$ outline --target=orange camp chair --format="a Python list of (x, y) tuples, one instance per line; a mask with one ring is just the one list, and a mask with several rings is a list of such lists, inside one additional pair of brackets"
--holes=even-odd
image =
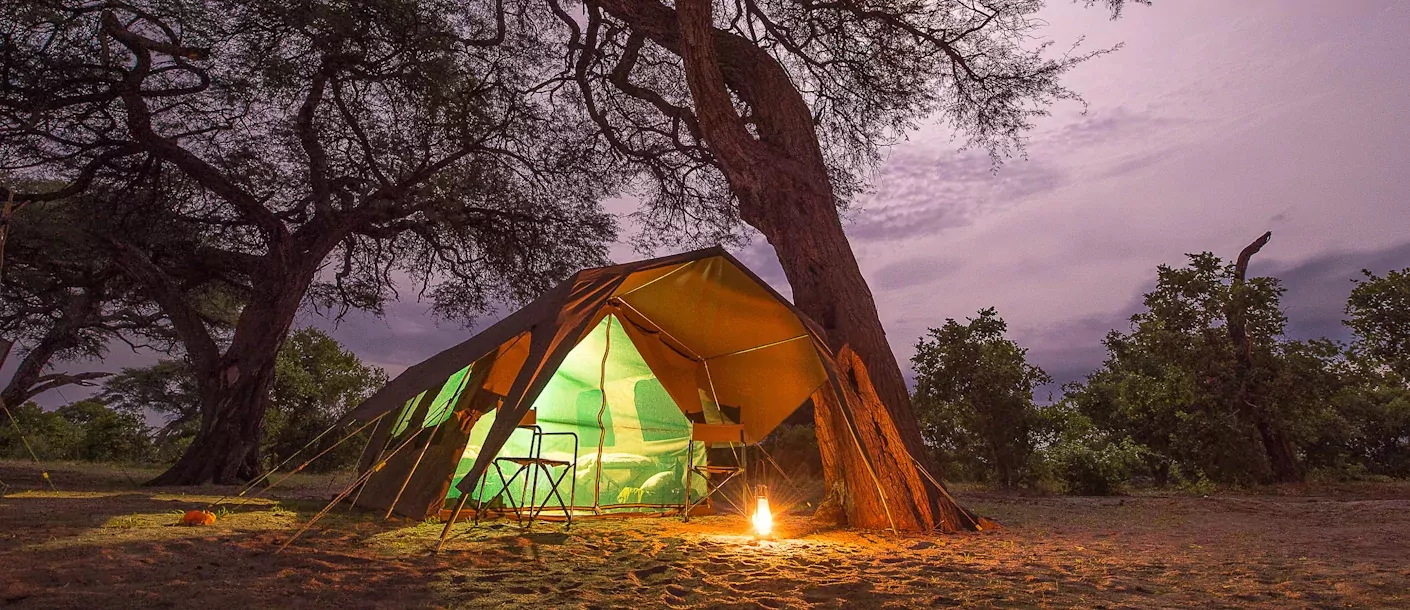
[[(743, 477), (747, 488), (747, 445), (744, 438), (744, 426), (740, 424), (713, 424), (693, 423), (687, 447), (687, 456), (688, 464), (685, 477), (685, 504), (682, 512), (684, 521), (688, 521), (692, 509), (701, 503), (706, 502), (727, 483), (737, 476)], [(736, 465), (705, 465), (695, 466), (694, 461), (694, 445), (698, 442), (704, 444), (707, 449), (718, 443), (733, 444), (738, 443), (742, 449), (742, 454)], [(705, 481), (706, 491), (698, 500), (691, 502), (691, 475), (700, 475)], [(712, 484), (712, 476), (724, 476), (718, 484)]]

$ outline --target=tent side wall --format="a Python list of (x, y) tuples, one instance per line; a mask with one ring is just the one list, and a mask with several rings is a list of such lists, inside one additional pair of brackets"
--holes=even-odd
[[(377, 510), (391, 510), (396, 514), (418, 520), (433, 516), (440, 510), (460, 455), (475, 424), (483, 414), (495, 408), (500, 397), (485, 387), (494, 368), (496, 354), (491, 354), (444, 382), (436, 392), (430, 392), (413, 408), (405, 430), (393, 438), (384, 438), (376, 450), (383, 452), (402, 449), (386, 460), (385, 466), (373, 473), (356, 498), (356, 506)], [(362, 472), (377, 465), (363, 456), (368, 463)], [(390, 421), (400, 424), (400, 418)]]

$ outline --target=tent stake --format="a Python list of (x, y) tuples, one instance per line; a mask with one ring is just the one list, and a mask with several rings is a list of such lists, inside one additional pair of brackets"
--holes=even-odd
[(445, 525), (442, 532), (437, 545), (432, 554), (438, 554), (442, 549), (460, 513), (464, 508), (468, 501), (470, 494), (462, 492), (460, 500), (455, 507)]

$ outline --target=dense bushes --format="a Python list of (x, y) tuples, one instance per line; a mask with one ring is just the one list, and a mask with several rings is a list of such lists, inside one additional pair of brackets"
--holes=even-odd
[[(1355, 289), (1346, 309), (1356, 340), (1349, 346), (1325, 339), (1300, 341), (1284, 338), (1285, 319), (1278, 302), (1284, 290), (1275, 278), (1254, 278), (1237, 285), (1232, 267), (1208, 253), (1192, 255), (1184, 268), (1159, 267), (1156, 288), (1145, 296), (1145, 310), (1132, 316), (1130, 331), (1108, 333), (1106, 362), (1082, 382), (1066, 385), (1058, 403), (1040, 407), (1030, 399), (1035, 382), (1047, 377), (1024, 361), (1024, 350), (1003, 336), (1004, 324), (990, 308), (964, 326), (952, 320), (920, 340), (914, 360), (918, 382), (913, 400), (928, 443), (941, 459), (949, 478), (1047, 486), (1078, 494), (1110, 494), (1137, 481), (1202, 490), (1216, 484), (1248, 485), (1274, 481), (1276, 448), (1285, 443), (1299, 472), (1321, 477), (1410, 476), (1410, 385), (1403, 374), (1410, 327), (1405, 309), (1410, 302), (1410, 270), (1379, 277), (1368, 273)], [(1243, 368), (1229, 327), (1233, 314), (1246, 320), (1248, 346)]]
[[(47, 413), (33, 403), (14, 409), (18, 426), (40, 459), (170, 463), (182, 454), (194, 437), (201, 418), (201, 407), (190, 369), (181, 361), (164, 361), (150, 367), (125, 370), (109, 379), (100, 398), (76, 402)], [(261, 452), (270, 468), (307, 446), (302, 456), (310, 457), (332, 447), (343, 435), (333, 433), (314, 440), (343, 414), (386, 382), (385, 374), (380, 369), (367, 366), (329, 336), (315, 329), (306, 328), (293, 331), (279, 353), (271, 405), (266, 415)], [(309, 471), (320, 472), (353, 466), (366, 439), (353, 437), (308, 466)], [(28, 459), (29, 455), (12, 425), (0, 423), (0, 456)], [(151, 430), (145, 423), (148, 417), (163, 422), (161, 427)]]
[(52, 411), (45, 411), (32, 402), (10, 410), (15, 416), (14, 424), (0, 421), (0, 456), (16, 459), (30, 459), (30, 454), (23, 443), (28, 441), (36, 456), (45, 460), (124, 462), (143, 462), (151, 460), (154, 454), (148, 428), (140, 419), (130, 414), (110, 409), (99, 401), (87, 400), (73, 403)]

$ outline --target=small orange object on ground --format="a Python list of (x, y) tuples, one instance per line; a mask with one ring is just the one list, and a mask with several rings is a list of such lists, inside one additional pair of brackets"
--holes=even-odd
[(200, 510), (193, 510), (185, 512), (180, 522), (180, 525), (189, 526), (196, 526), (213, 525), (216, 521), (216, 516), (211, 512)]

